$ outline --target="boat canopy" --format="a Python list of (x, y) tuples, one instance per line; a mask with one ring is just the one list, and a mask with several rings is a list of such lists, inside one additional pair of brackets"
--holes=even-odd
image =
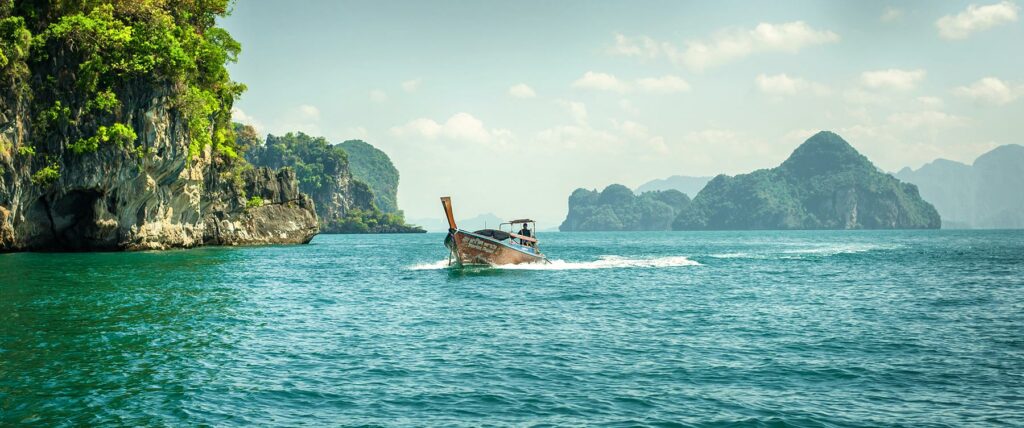
[(508, 222), (511, 224), (530, 223), (534, 223), (534, 220), (528, 219), (515, 219), (517, 220), (512, 220)]
[(478, 230), (472, 233), (479, 235), (489, 237), (499, 241), (502, 241), (510, 238), (510, 234), (504, 231), (493, 229), (481, 229), (483, 230)]

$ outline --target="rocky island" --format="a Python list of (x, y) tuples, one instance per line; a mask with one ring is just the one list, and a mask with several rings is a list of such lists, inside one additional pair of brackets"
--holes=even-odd
[(675, 220), (673, 227), (678, 230), (795, 229), (915, 229), (936, 228), (940, 227), (940, 216), (934, 207), (920, 197), (917, 187), (880, 171), (864, 156), (858, 152), (836, 133), (822, 131), (805, 141), (778, 167), (735, 176), (720, 175), (711, 180)]
[(140, 3), (118, 8), (102, 2), (14, 4), (8, 1), (0, 3), (0, 189), (0, 251), (35, 250), (87, 250), (160, 249), (179, 247), (307, 242), (319, 231), (311, 198), (299, 193), (295, 173), (251, 167), (242, 159), (231, 121), (231, 105), (246, 87), (231, 80), (224, 65), (235, 60), (241, 48), (215, 21), (228, 10), (226, 0), (173, 6), (162, 3)]
[[(299, 181), (299, 189), (313, 198), (322, 233), (424, 233), (423, 229), (405, 223), (403, 214), (397, 207), (396, 197), (399, 177), (397, 171), (386, 154), (365, 142), (353, 140), (334, 146), (322, 137), (313, 137), (298, 131), (281, 136), (267, 135), (265, 142), (254, 139), (242, 145), (249, 146), (245, 158), (254, 165), (273, 168), (290, 168), (295, 170)], [(239, 135), (254, 135), (252, 130), (241, 126)]]
[(831, 132), (823, 131), (813, 136), (796, 149), (789, 158), (778, 167), (735, 176), (720, 175), (708, 182), (692, 201), (684, 194), (675, 190), (651, 191), (636, 195), (623, 185), (613, 184), (602, 191), (578, 189), (569, 197), (569, 211), (560, 231), (701, 230), (786, 229), (902, 229), (939, 228), (941, 221), (937, 210), (919, 195), (917, 187), (880, 171), (866, 158), (839, 136)]
[(628, 188), (619, 184), (611, 184), (602, 191), (582, 189), (575, 190), (569, 198), (569, 212), (567, 218), (559, 227), (559, 231), (631, 231), (670, 230), (675, 217), (690, 203), (690, 197), (676, 190), (652, 191), (636, 195)]

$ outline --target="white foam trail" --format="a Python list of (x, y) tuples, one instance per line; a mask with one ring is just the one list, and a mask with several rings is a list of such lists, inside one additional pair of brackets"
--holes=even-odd
[(770, 258), (793, 259), (800, 259), (806, 256), (833, 256), (843, 254), (854, 254), (889, 248), (883, 246), (868, 244), (837, 244), (835, 245), (829, 245), (805, 248), (799, 248), (776, 251), (772, 249), (768, 249), (761, 252), (750, 253), (748, 252), (738, 252), (711, 254), (708, 256), (719, 259), (765, 259)]
[[(597, 261), (571, 262), (563, 260), (552, 260), (548, 263), (531, 263), (527, 264), (494, 266), (493, 269), (514, 270), (578, 270), (624, 268), (661, 268), (691, 266), (700, 266), (698, 262), (691, 260), (684, 256), (670, 256), (666, 257), (638, 259), (615, 256), (601, 256)], [(418, 264), (410, 267), (409, 270), (432, 270), (448, 268), (447, 259), (432, 263)]]
[(601, 256), (598, 260), (586, 262), (570, 262), (562, 260), (553, 260), (546, 264), (538, 263), (497, 266), (498, 269), (519, 270), (573, 270), (596, 269), (625, 268), (660, 268), (690, 266), (700, 266), (698, 262), (691, 260), (684, 256), (674, 256), (645, 259), (635, 259), (616, 256)]
[(429, 263), (424, 263), (418, 264), (408, 267), (409, 270), (433, 270), (444, 269), (448, 267), (448, 260), (446, 259), (435, 262)]

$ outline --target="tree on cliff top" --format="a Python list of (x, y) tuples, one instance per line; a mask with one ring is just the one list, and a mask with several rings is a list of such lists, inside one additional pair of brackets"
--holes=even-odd
[(31, 128), (29, 134), (33, 152), (48, 158), (60, 158), (69, 151), (78, 154), (96, 151), (105, 144), (128, 145), (134, 143), (141, 120), (129, 107), (147, 102), (155, 96), (167, 96), (171, 107), (182, 114), (188, 129), (190, 156), (195, 156), (206, 146), (211, 146), (219, 157), (229, 159), (237, 157), (230, 112), (233, 102), (245, 90), (244, 86), (231, 80), (225, 65), (236, 60), (241, 47), (225, 30), (216, 26), (216, 18), (228, 15), (229, 0), (63, 0), (0, 0), (0, 42), (2, 74), (22, 89), (21, 98), (30, 100)]

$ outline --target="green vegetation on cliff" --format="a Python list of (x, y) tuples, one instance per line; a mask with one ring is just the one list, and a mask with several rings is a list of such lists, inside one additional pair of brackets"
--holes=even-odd
[(627, 187), (618, 184), (614, 184), (607, 187), (602, 191), (579, 189), (573, 192), (569, 199), (569, 214), (560, 227), (560, 231), (622, 231), (669, 230), (678, 213), (691, 202), (688, 196), (676, 190), (654, 191), (636, 195)]
[(880, 171), (867, 159), (836, 134), (824, 131), (813, 136), (796, 149), (790, 157), (778, 167), (731, 177), (720, 175), (711, 180), (675, 220), (673, 227), (682, 230), (705, 229), (859, 229), (938, 228), (941, 221), (935, 208), (920, 197), (916, 186), (902, 182)]
[(348, 153), (349, 164), (353, 177), (368, 184), (374, 194), (374, 202), (379, 209), (388, 213), (394, 213), (398, 211), (397, 200), (397, 190), (399, 182), (399, 173), (386, 153), (361, 140), (348, 140), (338, 145)]
[(122, 148), (135, 142), (142, 121), (131, 108), (148, 101), (156, 87), (184, 119), (190, 141), (189, 154), (194, 157), (206, 146), (212, 146), (215, 153), (225, 158), (237, 157), (230, 119), (231, 105), (246, 87), (231, 80), (225, 65), (236, 60), (241, 47), (225, 30), (216, 26), (216, 19), (227, 14), (230, 0), (99, 1), (0, 1), (0, 76), (9, 95), (26, 102), (31, 122), (28, 141), (39, 160), (35, 168), (43, 168), (69, 153), (78, 156), (94, 152), (108, 145)]
[(300, 190), (313, 198), (324, 233), (377, 233), (422, 232), (422, 228), (406, 225), (400, 212), (388, 213), (381, 210), (376, 206), (374, 193), (369, 184), (355, 178), (350, 170), (349, 156), (341, 145), (333, 145), (321, 137), (313, 137), (301, 132), (280, 136), (268, 135), (265, 142), (260, 142), (251, 129), (241, 125), (236, 132), (240, 140), (235, 144), (241, 148), (247, 148), (245, 158), (254, 165), (275, 168), (293, 167), (298, 178)]

